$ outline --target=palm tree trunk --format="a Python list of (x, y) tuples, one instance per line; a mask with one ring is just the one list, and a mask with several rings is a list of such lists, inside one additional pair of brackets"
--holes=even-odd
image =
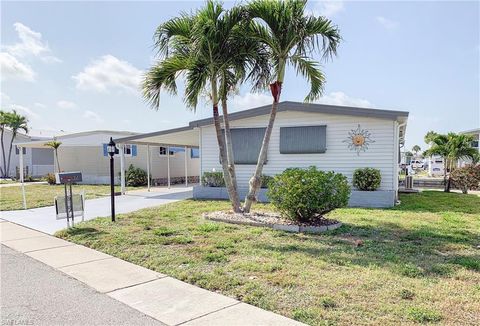
[(222, 107), (224, 128), (225, 132), (225, 136), (227, 163), (228, 172), (230, 176), (232, 185), (232, 194), (233, 198), (232, 201), (235, 213), (241, 211), (240, 205), (240, 201), (238, 191), (238, 186), (236, 176), (234, 160), (233, 151), (231, 132), (229, 122), (228, 116), (227, 101), (225, 97), (222, 97)]
[[(10, 170), (11, 155), (13, 144), (13, 142), (16, 136), (16, 132), (14, 131), (12, 131), (12, 138), (10, 142), (8, 157), (7, 166), (5, 173), (7, 177)], [(20, 149), (21, 151), (21, 148)]]
[(446, 188), (446, 192), (450, 192), (451, 188), (451, 175), (453, 167), (453, 159), (448, 163), (450, 163), (449, 166), (450, 166), (449, 169), (449, 174), (447, 183)]
[(249, 191), (245, 199), (245, 203), (243, 209), (243, 211), (247, 213), (250, 212), (251, 206), (256, 200), (256, 196), (259, 189), (261, 185), (261, 177), (263, 169), (264, 164), (267, 158), (267, 154), (269, 143), (275, 120), (279, 102), (282, 86), (282, 82), (278, 80), (276, 82), (270, 85), (270, 87), (273, 99), (273, 102), (270, 114), (269, 122), (265, 133), (260, 152), (255, 171), (252, 177), (249, 182)]
[(233, 187), (232, 180), (228, 168), (228, 162), (226, 149), (225, 142), (225, 138), (222, 132), (221, 127), (218, 108), (218, 93), (216, 80), (213, 77), (211, 82), (212, 86), (212, 92), (213, 112), (213, 116), (214, 124), (216, 132), (217, 140), (219, 146), (220, 158), (222, 166), (224, 177), (225, 183), (234, 212), (240, 212), (240, 205), (237, 194), (237, 201), (235, 201), (235, 193)]
[(4, 139), (4, 128), (2, 128), (1, 131), (1, 142), (2, 152), (3, 162), (2, 177), (7, 177), (7, 169), (6, 171), (7, 165), (6, 156), (5, 152)]
[(445, 157), (443, 160), (444, 160), (444, 179), (443, 177), (444, 185), (444, 192), (447, 192), (447, 173), (448, 165), (448, 161)]
[(55, 149), (55, 153), (57, 165), (57, 168), (59, 173), (61, 172), (60, 167), (58, 153), (58, 149)]

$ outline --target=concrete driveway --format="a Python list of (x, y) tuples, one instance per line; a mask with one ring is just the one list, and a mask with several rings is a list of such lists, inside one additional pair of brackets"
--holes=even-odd
[[(173, 187), (169, 189), (164, 186), (159, 188), (152, 188), (152, 192), (142, 191), (134, 191), (122, 196), (116, 196), (116, 214), (127, 213), (141, 209), (165, 204), (187, 199), (192, 197), (192, 187)], [(0, 212), (0, 218), (47, 233), (52, 234), (67, 227), (66, 220), (56, 220), (55, 206), (13, 211), (4, 211)], [(89, 220), (97, 217), (110, 216), (110, 197), (104, 197), (102, 198), (87, 200), (85, 204), (85, 220)], [(74, 222), (80, 222), (80, 219)]]

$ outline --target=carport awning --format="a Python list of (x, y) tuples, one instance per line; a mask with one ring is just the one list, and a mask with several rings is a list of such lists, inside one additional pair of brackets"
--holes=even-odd
[(187, 126), (188, 127), (183, 127), (155, 132), (120, 138), (114, 139), (115, 143), (123, 143), (144, 145), (163, 146), (185, 146), (193, 148), (199, 148), (199, 129), (193, 127)]

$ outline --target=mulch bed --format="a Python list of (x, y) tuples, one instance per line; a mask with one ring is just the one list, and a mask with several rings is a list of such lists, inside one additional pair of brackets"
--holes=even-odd
[(215, 211), (217, 212), (206, 213), (203, 215), (205, 219), (230, 223), (269, 227), (275, 229), (293, 232), (308, 232), (317, 233), (335, 229), (342, 225), (339, 221), (325, 218), (319, 218), (309, 223), (302, 223), (282, 218), (280, 214), (272, 212), (259, 212), (245, 213), (243, 214), (230, 211)]

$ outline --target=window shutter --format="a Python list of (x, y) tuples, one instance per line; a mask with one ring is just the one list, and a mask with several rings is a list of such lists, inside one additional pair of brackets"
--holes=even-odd
[(132, 157), (138, 156), (137, 155), (137, 145), (131, 145), (131, 151)]
[(256, 164), (257, 162), (266, 128), (235, 128), (231, 129), (232, 141), (232, 145), (234, 160), (234, 164)]
[(103, 156), (106, 156), (104, 157), (108, 156), (107, 145), (108, 144), (103, 144)]
[(302, 154), (321, 153), (325, 153), (326, 149), (326, 126), (311, 126), (289, 127), (280, 127), (280, 154)]

